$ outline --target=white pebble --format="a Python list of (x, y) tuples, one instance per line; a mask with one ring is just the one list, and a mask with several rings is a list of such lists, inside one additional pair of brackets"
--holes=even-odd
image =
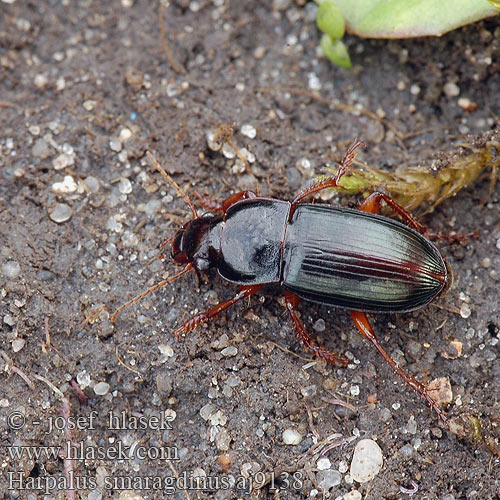
[(444, 85), (443, 89), (444, 93), (449, 97), (455, 97), (459, 95), (460, 93), (460, 89), (456, 83), (452, 82), (448, 82)]
[(362, 498), (362, 494), (357, 490), (351, 490), (351, 491), (347, 493), (342, 497), (343, 499), (344, 500), (361, 500)]
[(52, 164), (55, 170), (61, 170), (65, 168), (74, 164), (74, 156), (66, 153), (63, 153), (59, 155), (52, 161)]
[(326, 470), (331, 468), (331, 463), (329, 459), (325, 457), (326, 458), (321, 458), (318, 460), (316, 465), (318, 470)]
[(236, 154), (232, 146), (227, 143), (224, 143), (222, 147), (222, 152), (224, 156), (228, 159), (232, 159), (235, 158)]
[(221, 351), (221, 354), (225, 357), (233, 357), (237, 355), (238, 351), (236, 347), (232, 346), (228, 346)]
[(245, 136), (251, 139), (255, 138), (257, 134), (257, 132), (254, 126), (249, 124), (244, 124), (241, 128), (241, 133)]
[(209, 403), (208, 403), (201, 408), (199, 412), (202, 419), (207, 420), (215, 413), (215, 406)]
[(227, 421), (228, 421), (228, 417), (225, 415), (219, 410), (218, 411), (211, 415), (209, 418), (211, 425), (218, 425), (222, 426), (226, 425)]
[(466, 303), (465, 303), (461, 305), (460, 309), (460, 313), (461, 317), (465, 319), (469, 318), (471, 314), (471, 310), (470, 306)]
[(76, 192), (78, 187), (72, 176), (65, 176), (63, 182), (56, 182), (52, 184), (52, 190), (57, 193), (64, 194), (68, 194)]
[(132, 185), (129, 179), (128, 179), (124, 177), (120, 179), (118, 186), (118, 188), (121, 194), (130, 194), (132, 191)]
[(20, 275), (21, 271), (20, 264), (16, 261), (6, 261), (2, 266), (2, 273), (5, 277), (9, 279), (13, 279)]
[(85, 371), (87, 370), (83, 370), (78, 373), (77, 372), (76, 380), (82, 390), (89, 386), (91, 382), (91, 378), (89, 374)]
[(119, 139), (121, 143), (125, 142), (132, 137), (132, 132), (128, 127), (127, 129), (126, 127), (122, 129), (119, 134)]
[(383, 463), (383, 458), (382, 451), (378, 444), (373, 440), (369, 439), (363, 439), (357, 443), (354, 453), (350, 468), (350, 476), (356, 481), (360, 483), (364, 483), (373, 479), (381, 470)]
[(298, 431), (292, 428), (288, 428), (284, 431), (283, 432), (282, 437), (284, 444), (291, 445), (296, 445), (300, 444), (303, 439), (303, 438), (302, 434), (298, 432)]
[(109, 142), (110, 149), (115, 152), (119, 152), (122, 150), (122, 146), (121, 142), (117, 139), (111, 139)]
[(104, 395), (108, 393), (110, 386), (108, 383), (104, 382), (98, 382), (94, 387), (94, 391), (96, 395)]
[(72, 216), (72, 208), (67, 205), (59, 202), (49, 214), (50, 219), (57, 223), (63, 223), (69, 220)]
[(325, 470), (323, 471), (319, 471), (316, 476), (318, 486), (325, 492), (328, 492), (332, 488), (339, 485), (341, 481), (341, 477), (338, 471), (332, 470)]
[(222, 145), (221, 143), (215, 141), (215, 131), (212, 129), (208, 130), (207, 130), (206, 134), (207, 144), (210, 150), (214, 151), (218, 151), (221, 149)]
[(161, 344), (157, 346), (163, 356), (168, 358), (173, 356), (174, 354), (173, 348), (168, 344)]
[(26, 342), (24, 339), (15, 339), (12, 343), (12, 349), (14, 353), (16, 353), (23, 349), (24, 346)]

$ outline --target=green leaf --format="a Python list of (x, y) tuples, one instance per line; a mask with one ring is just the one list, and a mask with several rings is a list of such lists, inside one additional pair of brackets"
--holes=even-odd
[(342, 38), (345, 31), (345, 23), (341, 12), (332, 0), (325, 0), (320, 5), (318, 9), (316, 21), (318, 29), (324, 33), (328, 34), (333, 40)]
[(495, 0), (491, 3), (487, 0), (341, 0), (333, 0), (342, 13), (348, 31), (362, 37), (383, 38), (404, 38), (420, 36), (439, 36), (449, 31), (457, 28), (497, 14), (498, 11), (492, 3), (498, 4), (499, 0)]
[(332, 40), (328, 34), (324, 34), (321, 39), (320, 44), (324, 54), (330, 61), (338, 66), (346, 68), (351, 68), (352, 66), (350, 58), (346, 47), (342, 41), (338, 40)]

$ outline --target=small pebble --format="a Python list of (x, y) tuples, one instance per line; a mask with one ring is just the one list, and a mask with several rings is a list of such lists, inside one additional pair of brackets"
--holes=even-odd
[(104, 395), (108, 393), (110, 386), (108, 383), (104, 382), (98, 382), (94, 387), (94, 391), (96, 395)]
[(2, 266), (2, 273), (5, 277), (9, 279), (13, 279), (20, 275), (21, 273), (21, 268), (18, 262), (16, 261), (6, 261)]
[(4, 316), (3, 321), (6, 324), (12, 327), (16, 324), (16, 320), (15, 319), (12, 315), (9, 314)]
[(201, 408), (199, 412), (202, 419), (207, 420), (215, 413), (215, 406), (209, 403), (208, 403)]
[(246, 124), (241, 127), (241, 133), (245, 136), (251, 139), (255, 138), (257, 134), (255, 127), (249, 124)]
[(289, 429), (284, 430), (282, 436), (282, 437), (284, 444), (289, 445), (297, 445), (301, 443), (303, 439), (303, 437), (301, 433), (300, 433), (296, 430), (292, 428), (287, 428)]
[(173, 357), (174, 353), (173, 349), (170, 345), (166, 344), (161, 344), (159, 345), (158, 346), (158, 350), (159, 349), (162, 356), (162, 357), (167, 358)]
[(460, 93), (460, 89), (456, 83), (452, 82), (448, 82), (444, 85), (443, 90), (446, 96), (451, 97), (455, 97), (459, 95)]
[(60, 170), (65, 168), (74, 164), (74, 156), (66, 153), (63, 153), (59, 155), (52, 161), (52, 164), (55, 170)]
[(12, 342), (12, 349), (15, 354), (24, 348), (26, 341), (23, 339), (17, 339)]
[(39, 89), (43, 89), (48, 83), (48, 79), (46, 75), (42, 74), (37, 74), (34, 79), (34, 85)]
[(233, 357), (237, 355), (238, 351), (236, 347), (234, 346), (228, 346), (221, 351), (221, 354), (225, 357)]
[(373, 479), (381, 470), (383, 463), (383, 458), (382, 451), (379, 446), (374, 440), (368, 439), (363, 439), (356, 444), (350, 468), (350, 476), (356, 481), (360, 483), (364, 483)]
[(47, 158), (50, 154), (50, 150), (49, 145), (45, 139), (41, 138), (40, 138), (35, 141), (35, 142), (32, 148), (32, 154), (33, 156), (38, 158), (43, 159)]
[(126, 127), (120, 130), (119, 137), (120, 142), (125, 142), (131, 138), (132, 136), (132, 131), (128, 128)]
[(460, 314), (462, 318), (466, 319), (470, 317), (471, 313), (471, 309), (469, 305), (467, 303), (463, 303), (460, 308)]
[(228, 431), (224, 428), (220, 428), (215, 437), (215, 444), (218, 450), (221, 451), (225, 451), (229, 450), (230, 444), (232, 439), (231, 436)]
[(218, 151), (221, 149), (222, 145), (221, 143), (215, 141), (215, 132), (213, 129), (209, 129), (206, 133), (207, 144), (210, 150), (214, 151)]
[(109, 141), (109, 145), (111, 150), (115, 152), (120, 152), (122, 149), (122, 145), (120, 141), (118, 139), (114, 138)]
[(222, 426), (226, 425), (227, 421), (228, 421), (228, 417), (225, 415), (219, 410), (218, 411), (214, 413), (209, 417), (210, 423), (210, 424), (215, 426), (217, 425)]
[(341, 477), (339, 472), (334, 470), (327, 470), (319, 471), (316, 475), (316, 479), (318, 487), (325, 492), (329, 491), (332, 488), (339, 485), (341, 481)]
[(71, 207), (62, 203), (58, 203), (54, 208), (49, 214), (50, 219), (57, 223), (63, 223), (67, 221), (71, 218), (73, 213)]
[(78, 186), (72, 176), (64, 176), (64, 180), (61, 182), (56, 182), (52, 184), (52, 190), (57, 193), (62, 194), (68, 194), (76, 192), (78, 188)]
[(351, 491), (343, 495), (345, 496), (341, 497), (344, 499), (342, 500), (362, 500), (362, 494), (357, 490), (351, 490)]
[(90, 111), (92, 111), (95, 107), (97, 103), (95, 100), (87, 100), (83, 102), (83, 106), (85, 110)]
[(118, 184), (118, 188), (121, 194), (130, 194), (132, 191), (132, 185), (129, 179), (122, 177), (119, 182)]
[(314, 398), (317, 394), (317, 386), (315, 385), (311, 385), (309, 386), (303, 387), (300, 389), (302, 394), (304, 398), (309, 399)]
[(234, 157), (235, 159), (236, 153), (232, 146), (227, 143), (224, 143), (222, 147), (222, 152), (224, 156), (228, 159), (233, 159)]
[(402, 446), (399, 451), (403, 457), (408, 458), (412, 456), (414, 452), (414, 450), (413, 446), (409, 444), (406, 444)]
[(459, 98), (457, 102), (460, 107), (465, 110), (470, 110), (472, 103), (470, 99), (468, 98), (462, 97), (464, 98)]
[(485, 257), (487, 258), (482, 259), (480, 263), (483, 268), (487, 269), (491, 267), (492, 263), (491, 259), (489, 257)]
[(313, 328), (317, 333), (325, 331), (326, 327), (325, 321), (324, 320), (320, 318), (314, 323)]
[(260, 46), (256, 47), (253, 53), (254, 58), (257, 59), (261, 59), (265, 56), (266, 52), (266, 48), (263, 46)]
[(86, 187), (90, 193), (94, 193), (94, 194), (98, 192), (100, 187), (100, 183), (98, 179), (96, 177), (90, 176), (83, 180)]
[(86, 370), (83, 370), (78, 373), (77, 372), (76, 380), (82, 390), (89, 386), (91, 382), (91, 378), (89, 374), (88, 374)]
[(331, 468), (331, 463), (329, 459), (325, 457), (326, 458), (320, 458), (317, 462), (316, 467), (317, 465), (318, 470), (327, 470)]
[(427, 391), (432, 394), (432, 398), (438, 405), (443, 404), (450, 404), (453, 400), (453, 395), (449, 378), (447, 377), (439, 377), (429, 382), (426, 387)]
[(121, 492), (118, 498), (118, 500), (144, 500), (144, 498), (140, 495), (134, 492), (129, 490), (126, 490)]

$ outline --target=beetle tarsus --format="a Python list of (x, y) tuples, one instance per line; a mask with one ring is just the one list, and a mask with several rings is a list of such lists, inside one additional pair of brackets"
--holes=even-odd
[(448, 420), (444, 413), (429, 393), (427, 389), (422, 383), (415, 379), (401, 368), (380, 345), (368, 320), (364, 312), (356, 311), (350, 311), (351, 315), (356, 327), (364, 337), (372, 343), (385, 360), (392, 368), (404, 381), (410, 387), (426, 401), (429, 406), (443, 422), (447, 427), (448, 423)]

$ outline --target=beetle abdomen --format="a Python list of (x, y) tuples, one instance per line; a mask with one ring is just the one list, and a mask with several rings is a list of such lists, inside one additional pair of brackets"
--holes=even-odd
[(385, 217), (357, 210), (333, 207), (326, 205), (303, 205), (297, 207), (287, 228), (284, 251), (282, 283), (285, 288), (302, 298), (316, 302), (356, 310), (371, 312), (403, 312), (418, 308), (426, 304), (442, 291), (447, 281), (447, 269), (443, 259), (435, 246), (419, 233), (399, 222)]

